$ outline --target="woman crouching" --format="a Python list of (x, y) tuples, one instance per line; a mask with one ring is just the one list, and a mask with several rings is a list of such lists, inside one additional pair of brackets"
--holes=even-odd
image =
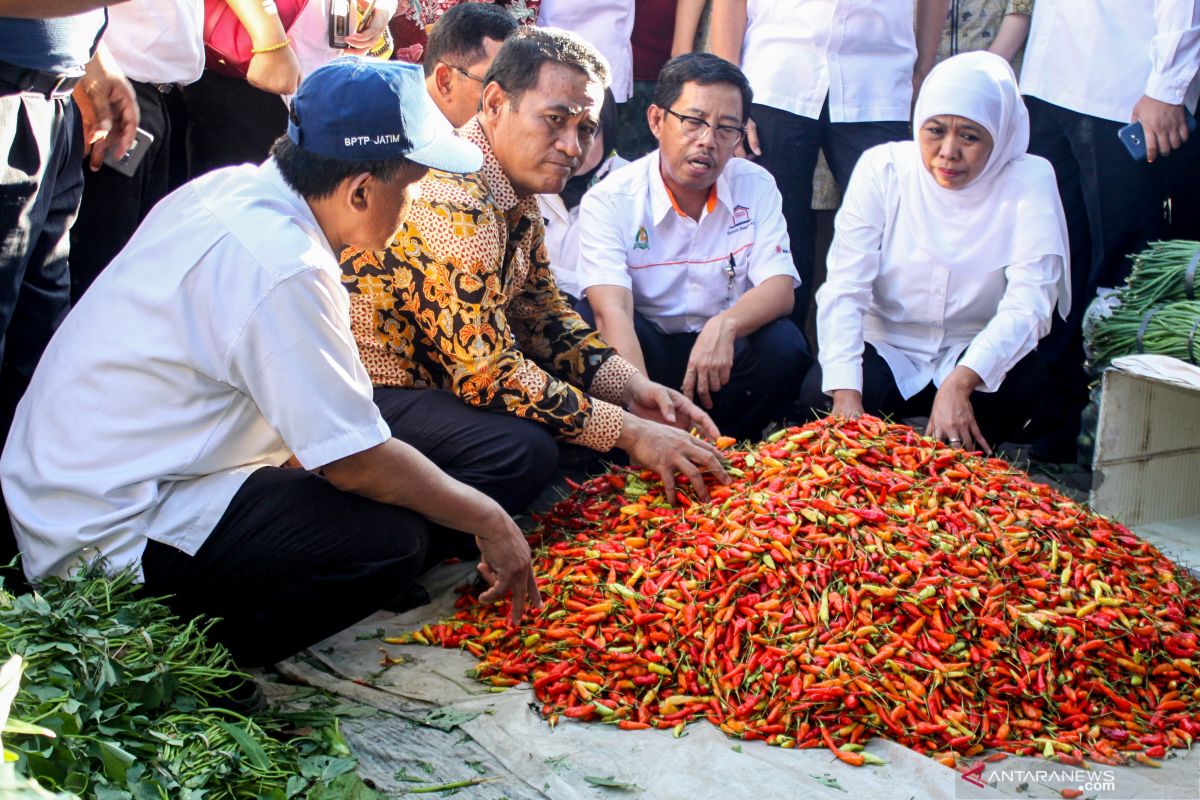
[(1070, 304), (1066, 223), (1050, 163), (1028, 153), (1029, 120), (1009, 64), (997, 55), (979, 52), (955, 56), (938, 65), (927, 78), (916, 105), (914, 141), (881, 145), (866, 152), (857, 165), (836, 220), (826, 282), (817, 293), (819, 362), (806, 378), (801, 400), (811, 407), (832, 407), (832, 414), (853, 417), (864, 414), (929, 417), (926, 433), (960, 447), (985, 450), (1018, 432), (1039, 400), (1046, 373), (1034, 347), (1049, 330), (1055, 305), (1065, 319)]

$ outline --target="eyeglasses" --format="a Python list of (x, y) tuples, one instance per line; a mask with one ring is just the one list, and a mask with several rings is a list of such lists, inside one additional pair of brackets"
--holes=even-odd
[(481, 84), (485, 82), (485, 78), (474, 75), (465, 68), (442, 61), (441, 62), (440, 63), (460, 73), (464, 76)]
[(667, 108), (666, 112), (680, 121), (681, 129), (684, 136), (691, 140), (702, 140), (710, 129), (714, 130), (715, 141), (722, 146), (728, 147), (736, 145), (745, 134), (745, 130), (739, 127), (724, 125), (713, 125), (702, 119), (695, 117), (680, 114)]

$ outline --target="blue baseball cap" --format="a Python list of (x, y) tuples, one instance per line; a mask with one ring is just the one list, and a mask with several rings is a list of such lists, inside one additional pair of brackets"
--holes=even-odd
[(418, 65), (354, 56), (341, 56), (323, 65), (305, 77), (292, 100), (287, 133), (292, 142), (306, 151), (332, 159), (355, 162), (404, 158), (428, 167), (455, 173), (474, 172), (482, 166), (482, 154), (476, 146), (454, 135), (452, 127), (428, 96), (422, 69)]

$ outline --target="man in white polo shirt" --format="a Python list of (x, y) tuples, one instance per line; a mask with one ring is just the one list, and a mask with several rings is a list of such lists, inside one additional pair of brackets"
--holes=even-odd
[(669, 61), (660, 74), (647, 120), (660, 148), (614, 174), (586, 194), (580, 209), (579, 285), (585, 297), (579, 310), (619, 352), (653, 380), (697, 397), (723, 432), (741, 439), (757, 439), (767, 424), (786, 415), (811, 358), (800, 330), (787, 318), (799, 282), (792, 261), (779, 190), (767, 171), (744, 159), (730, 159), (742, 138), (753, 92), (739, 68), (711, 54), (687, 54)]
[(392, 438), (377, 408), (350, 329), (349, 304), (331, 242), (372, 249), (386, 247), (402, 223), (428, 166), (461, 173), (480, 168), (480, 150), (456, 137), (427, 96), (419, 66), (343, 57), (312, 72), (294, 98), (289, 127), (264, 164), (220, 169), (181, 188), (160, 203), (66, 319), (46, 350), (17, 414), (0, 466), (0, 477), (29, 579), (60, 575), (102, 558), (106, 569), (135, 568), (151, 593), (173, 595), (168, 602), (184, 617), (202, 613), (223, 618), (213, 630), (242, 666), (268, 665), (378, 610), (407, 600), (417, 574), (468, 539), (444, 528), (475, 535), (492, 598), (512, 590), (516, 614), (537, 599), (528, 546), (513, 521), (496, 502), (442, 472), (415, 449)]

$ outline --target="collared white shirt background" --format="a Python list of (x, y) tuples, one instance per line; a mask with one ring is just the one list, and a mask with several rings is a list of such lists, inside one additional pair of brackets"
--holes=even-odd
[(1019, 83), (1022, 93), (1079, 113), (1128, 124), (1134, 105), (1144, 95), (1171, 104), (1183, 103), (1194, 112), (1200, 92), (1200, 0), (1039, 0), (1035, 5)]
[(207, 538), (243, 482), (257, 467), (282, 465), (292, 453), (311, 469), (381, 444), (391, 435), (372, 400), (372, 388), (349, 327), (349, 300), (335, 256), (306, 203), (285, 185), (272, 159), (259, 166), (247, 165), (215, 171), (177, 190), (157, 205), (125, 248), (95, 282), (53, 337), (21, 402), (0, 465), (0, 479), (29, 577), (61, 574), (102, 553), (113, 568), (138, 565), (147, 537), (194, 555)]
[[(775, 275), (788, 275), (798, 285), (778, 190), (769, 172), (751, 162), (737, 157), (729, 161), (715, 185), (716, 195), (698, 222), (676, 211), (661, 175), (658, 150), (617, 171), (586, 194), (581, 204), (577, 279), (582, 292), (595, 285), (615, 285), (632, 290), (636, 310), (668, 333), (699, 332), (710, 319), (725, 310), (750, 289)], [(730, 280), (730, 259), (733, 263), (732, 286)]]
[(959, 273), (931, 260), (926, 253), (892, 245), (900, 206), (899, 187), (887, 147), (868, 149), (858, 164), (835, 222), (835, 234), (827, 262), (827, 280), (816, 293), (819, 359), (822, 371), (822, 390), (828, 393), (836, 389), (862, 390), (862, 354), (864, 341), (872, 344), (887, 362), (905, 399), (914, 396), (932, 381), (938, 387), (958, 363), (971, 368), (983, 379), (982, 391), (995, 391), (1013, 366), (1032, 351), (1048, 331), (1058, 297), (1057, 282), (1063, 268), (1062, 257), (1053, 255), (984, 272)]
[[(539, 206), (542, 214), (545, 229), (544, 246), (558, 288), (577, 298), (581, 295), (576, 275), (576, 269), (579, 251), (579, 229), (578, 224), (580, 205), (568, 210), (559, 195), (538, 195)], [(615, 171), (630, 163), (614, 153), (601, 165), (594, 178), (593, 187)]]
[(144, 83), (188, 85), (199, 79), (204, 69), (205, 57), (203, 40), (204, 22), (204, 3), (200, 0), (137, 0), (133, 2), (118, 3), (108, 7), (109, 23), (102, 39), (128, 79)]
[(740, 63), (752, 86), (755, 102), (816, 120), (828, 95), (830, 122), (908, 121), (912, 97), (912, 76), (917, 54), (914, 27), (914, 0), (804, 0), (796, 3), (776, 0), (746, 0), (747, 22)]
[[(632, 48), (631, 41), (635, 12), (635, 0), (542, 0), (539, 7), (537, 25), (543, 27), (556, 27), (576, 33), (593, 45), (607, 60), (612, 71), (611, 89), (617, 104), (628, 100), (632, 93)], [(663, 20), (662, 25), (673, 24), (673, 20)]]

